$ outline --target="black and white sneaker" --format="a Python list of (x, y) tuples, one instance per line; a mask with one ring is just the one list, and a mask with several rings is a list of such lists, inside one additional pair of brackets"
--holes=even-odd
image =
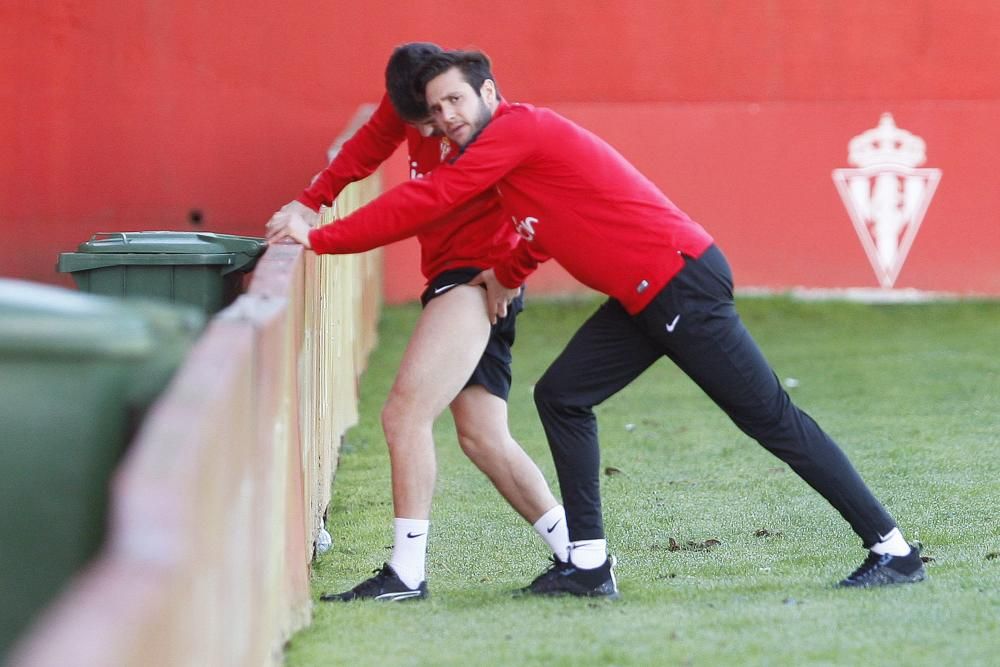
[(385, 563), (381, 569), (373, 570), (374, 576), (364, 581), (350, 590), (342, 593), (326, 593), (319, 598), (323, 601), (349, 601), (365, 599), (371, 599), (379, 601), (399, 601), (426, 598), (428, 593), (426, 580), (421, 582), (417, 588), (413, 589), (408, 587), (398, 576), (389, 564)]
[(617, 584), (613, 569), (616, 562), (614, 556), (608, 556), (603, 565), (593, 569), (581, 569), (568, 562), (562, 562), (553, 556), (551, 565), (525, 588), (521, 589), (518, 593), (554, 596), (559, 595), (571, 595), (585, 597), (604, 597), (608, 599), (617, 599), (619, 595)]
[(918, 547), (911, 544), (911, 552), (905, 556), (882, 555), (870, 552), (866, 559), (854, 572), (839, 583), (840, 587), (858, 587), (865, 588), (884, 585), (919, 582), (926, 578), (926, 574)]

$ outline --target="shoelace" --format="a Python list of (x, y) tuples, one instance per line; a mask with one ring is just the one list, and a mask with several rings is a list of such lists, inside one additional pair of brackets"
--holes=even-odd
[(383, 567), (374, 569), (372, 573), (376, 575), (366, 580), (357, 586), (354, 591), (359, 594), (367, 593), (371, 591), (377, 592), (383, 587), (383, 583), (385, 579), (392, 575), (384, 565)]
[(870, 551), (864, 562), (847, 578), (850, 580), (856, 580), (863, 577), (892, 558), (889, 554), (881, 555)]
[(559, 560), (555, 555), (551, 555), (549, 559), (551, 562), (549, 566), (539, 575), (535, 579), (532, 583), (535, 583), (547, 578), (554, 574), (559, 572), (568, 567), (569, 567), (569, 563), (565, 563)]
[(548, 557), (551, 562), (546, 571), (551, 571), (555, 569), (560, 569), (568, 564), (561, 561), (553, 554)]

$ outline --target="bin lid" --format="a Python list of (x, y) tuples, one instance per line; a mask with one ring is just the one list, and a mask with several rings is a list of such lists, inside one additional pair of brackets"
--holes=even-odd
[(0, 278), (0, 355), (7, 357), (69, 356), (130, 359), (148, 356), (155, 351), (157, 342), (144, 317), (119, 300), (31, 282)]
[(216, 265), (223, 266), (222, 275), (237, 271), (247, 272), (253, 269), (259, 256), (268, 247), (264, 238), (199, 232), (157, 231), (140, 232), (102, 232), (93, 235), (90, 240), (79, 245), (76, 253), (60, 253), (56, 269), (60, 272), (71, 273), (115, 266)]
[(78, 245), (78, 253), (138, 253), (203, 254), (238, 253), (256, 257), (263, 252), (267, 245), (264, 238), (201, 232), (157, 231), (144, 231), (140, 232), (102, 232), (94, 234), (91, 239)]

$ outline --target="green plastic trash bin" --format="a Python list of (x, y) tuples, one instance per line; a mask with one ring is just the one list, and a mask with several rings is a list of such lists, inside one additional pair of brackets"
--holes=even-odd
[(0, 662), (18, 635), (100, 547), (104, 532), (110, 478), (143, 412), (159, 396), (204, 325), (205, 315), (195, 308), (108, 298), (28, 282), (0, 279), (0, 550)]
[(57, 271), (72, 274), (77, 285), (82, 291), (109, 296), (137, 296), (160, 299), (197, 306), (205, 313), (212, 314), (229, 305), (240, 294), (244, 273), (251, 271), (266, 248), (266, 242), (261, 238), (208, 233), (165, 231), (98, 233), (78, 247), (77, 252), (60, 253)]

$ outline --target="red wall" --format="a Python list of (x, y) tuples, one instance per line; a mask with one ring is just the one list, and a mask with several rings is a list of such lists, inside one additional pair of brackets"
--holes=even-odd
[[(0, 274), (69, 284), (52, 269), (57, 251), (71, 249), (95, 230), (189, 228), (188, 211), (199, 208), (212, 231), (257, 234), (272, 209), (294, 196), (323, 163), (326, 147), (362, 102), (378, 99), (383, 63), (394, 44), (417, 39), (484, 48), (494, 59), (502, 91), (508, 98), (550, 105), (606, 137), (717, 236), (733, 262), (739, 284), (777, 287), (878, 285), (829, 175), (833, 168), (847, 167), (847, 142), (891, 110), (898, 124), (927, 141), (927, 165), (945, 173), (896, 286), (1000, 294), (998, 196), (989, 179), (997, 170), (1000, 28), (1000, 4), (987, 1), (758, 0), (707, 2), (468, 2), (455, 3), (195, 1), (9, 0), (0, 5), (0, 219), (5, 243), (0, 255)], [(396, 300), (416, 293), (417, 259), (411, 243), (387, 252), (387, 299)], [(567, 285), (560, 273), (549, 267), (532, 288)], [(398, 156), (386, 174), (392, 183), (404, 169)]]

